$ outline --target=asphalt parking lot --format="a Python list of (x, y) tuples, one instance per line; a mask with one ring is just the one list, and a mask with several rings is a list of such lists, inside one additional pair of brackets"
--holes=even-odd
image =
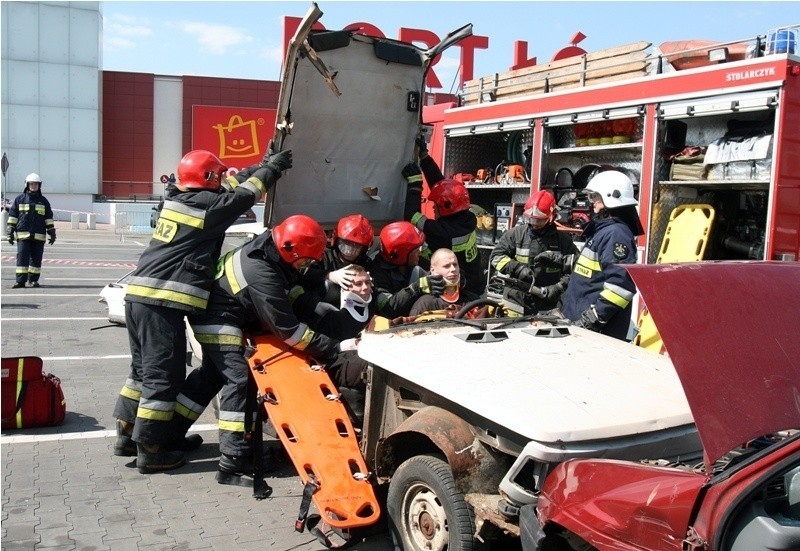
[[(289, 462), (277, 464), (266, 480), (274, 490), (271, 497), (261, 502), (253, 498), (251, 489), (219, 485), (215, 480), (218, 453), (216, 423), (209, 407), (194, 427), (205, 439), (202, 448), (187, 455), (187, 465), (173, 472), (139, 475), (133, 459), (111, 454), (115, 437), (112, 408), (129, 370), (130, 354), (125, 327), (108, 324), (105, 305), (98, 303), (100, 289), (131, 270), (148, 241), (146, 237), (126, 237), (123, 242), (110, 226), (91, 230), (71, 230), (68, 223), (59, 222), (57, 243), (46, 246), (40, 288), (13, 289), (16, 247), (2, 241), (2, 277), (0, 283), (2, 357), (36, 355), (44, 359), (44, 369), (60, 377), (67, 403), (66, 421), (58, 427), (1, 431), (0, 444), (2, 459), (2, 550), (26, 549), (91, 550), (241, 549), (308, 550), (326, 549), (311, 534), (294, 532), (303, 486)], [(370, 536), (350, 548), (365, 551), (385, 551), (393, 548), (382, 525)]]

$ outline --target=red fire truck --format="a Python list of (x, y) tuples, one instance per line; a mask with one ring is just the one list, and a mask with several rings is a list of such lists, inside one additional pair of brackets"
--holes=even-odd
[(668, 235), (670, 221), (687, 206), (693, 212), (690, 236), (703, 233), (708, 245), (697, 246), (696, 260), (731, 259), (797, 260), (800, 252), (800, 58), (796, 54), (797, 26), (745, 40), (722, 44), (699, 41), (661, 44), (637, 43), (467, 81), (456, 102), (425, 107), (424, 122), (432, 127), (430, 149), (446, 176), (464, 180), (473, 202), (494, 217), (494, 224), (479, 229), (479, 244), (486, 256), (503, 230), (512, 226), (531, 190), (552, 189), (559, 202), (561, 223), (578, 235), (590, 212), (581, 190), (596, 172), (613, 168), (629, 174), (638, 190), (640, 216), (646, 231), (638, 243), (641, 262), (654, 263), (671, 238), (686, 238), (683, 234)]

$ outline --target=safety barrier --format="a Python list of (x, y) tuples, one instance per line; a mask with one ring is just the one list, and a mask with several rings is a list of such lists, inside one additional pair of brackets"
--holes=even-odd
[(145, 236), (149, 237), (153, 231), (151, 224), (151, 213), (138, 211), (139, 212), (119, 211), (115, 213), (114, 224), (114, 230), (115, 234), (120, 236), (120, 240), (124, 241), (126, 237), (141, 236)]

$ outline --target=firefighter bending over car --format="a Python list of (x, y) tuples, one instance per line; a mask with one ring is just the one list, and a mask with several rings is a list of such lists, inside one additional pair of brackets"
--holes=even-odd
[(630, 276), (620, 264), (635, 264), (637, 250), (636, 237), (644, 233), (636, 208), (638, 204), (632, 183), (626, 175), (618, 171), (604, 171), (594, 176), (585, 188), (593, 207), (593, 217), (584, 229), (582, 236), (585, 244), (574, 266), (563, 301), (563, 314), (576, 325), (623, 340), (627, 340), (632, 315), (632, 300), (636, 292), (636, 288)]
[(290, 290), (297, 284), (299, 277), (311, 264), (322, 260), (327, 238), (320, 224), (306, 215), (293, 215), (239, 248), (224, 255), (219, 261), (207, 311), (190, 316), (189, 320), (196, 338), (203, 348), (202, 366), (190, 373), (177, 399), (173, 426), (177, 435), (185, 435), (220, 388), (219, 435), (220, 456), (217, 481), (223, 484), (252, 485), (252, 481), (241, 477), (253, 474), (255, 458), (250, 440), (245, 436), (253, 430), (252, 419), (246, 419), (246, 400), (248, 388), (249, 367), (245, 355), (245, 332), (269, 332), (291, 347), (308, 354), (324, 364), (330, 364), (340, 352), (340, 342), (314, 330), (296, 318), (289, 297)]
[(114, 411), (118, 435), (114, 450), (116, 456), (137, 456), (137, 467), (141, 474), (169, 470), (181, 466), (185, 462), (184, 451), (198, 447), (203, 442), (199, 435), (176, 439), (170, 429), (178, 394), (186, 375), (186, 339), (184, 315), (202, 313), (206, 309), (225, 230), (243, 213), (253, 206), (291, 165), (291, 151), (267, 153), (261, 163), (242, 170), (233, 177), (224, 178), (227, 169), (216, 156), (207, 151), (197, 150), (187, 153), (180, 162), (177, 171), (179, 183), (167, 187), (166, 199), (151, 240), (129, 281), (125, 298), (126, 321), (132, 354), (131, 372), (120, 393)]

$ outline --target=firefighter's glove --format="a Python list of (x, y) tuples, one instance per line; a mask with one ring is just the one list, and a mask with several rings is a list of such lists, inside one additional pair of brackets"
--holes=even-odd
[(351, 285), (356, 274), (352, 269), (350, 265), (348, 265), (338, 270), (330, 272), (326, 275), (328, 280), (346, 290)]
[(422, 182), (422, 175), (421, 171), (419, 167), (416, 163), (412, 162), (406, 165), (402, 170), (402, 174), (406, 181), (409, 187), (415, 187), (421, 190)]
[(437, 275), (429, 275), (420, 278), (419, 281), (413, 284), (415, 288), (419, 293), (431, 295), (437, 297), (441, 296), (445, 291), (445, 282), (443, 276)]
[(56, 233), (55, 229), (51, 229), (47, 231), (48, 235), (49, 235), (48, 244), (53, 245), (56, 240)]
[(13, 245), (15, 241), (14, 230), (12, 226), (7, 226), (6, 237), (9, 244)]
[(565, 255), (557, 251), (545, 251), (534, 256), (534, 262), (543, 266), (547, 269), (557, 269), (563, 273), (571, 273), (574, 255)]
[(596, 332), (600, 332), (606, 323), (602, 321), (598, 318), (595, 307), (590, 307), (583, 312), (578, 320), (574, 321), (573, 325), (587, 329)]
[(272, 165), (273, 168), (281, 173), (286, 170), (292, 168), (292, 150), (286, 150), (275, 153), (271, 152), (266, 155), (261, 164), (264, 166), (268, 166)]
[(513, 277), (521, 281), (526, 282), (533, 283), (535, 277), (535, 273), (531, 268), (524, 264), (520, 263), (516, 263), (511, 270)]
[(530, 286), (529, 293), (534, 296), (542, 299), (555, 300), (559, 298), (564, 291), (564, 286), (560, 283), (541, 287), (534, 286), (536, 285), (534, 284)]
[(415, 140), (415, 145), (418, 149), (418, 155), (420, 160), (421, 160), (428, 156), (428, 148), (424, 136), (418, 135)]
[(235, 179), (240, 183), (244, 183), (247, 179), (251, 177), (256, 170), (260, 167), (260, 164), (255, 164), (241, 170), (234, 175)]

